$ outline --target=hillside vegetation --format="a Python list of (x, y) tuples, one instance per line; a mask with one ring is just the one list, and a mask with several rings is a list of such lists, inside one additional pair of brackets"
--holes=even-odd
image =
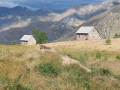
[[(105, 40), (101, 40), (81, 41), (73, 41), (67, 42), (49, 43), (44, 45), (51, 47), (53, 49), (47, 50), (41, 50), (39, 49), (39, 45), (29, 46), (12, 45), (10, 46), (4, 45), (0, 45), (0, 90), (42, 90), (57, 90), (55, 89), (64, 90), (107, 90), (105, 89), (112, 90), (116, 90), (120, 88), (120, 57), (120, 49), (119, 45), (120, 43), (120, 39), (113, 39), (111, 43), (111, 45), (106, 45)], [(87, 68), (91, 70), (93, 72), (88, 73), (77, 64), (63, 64), (64, 59), (60, 56), (66, 56), (66, 55), (71, 58), (78, 61)]]

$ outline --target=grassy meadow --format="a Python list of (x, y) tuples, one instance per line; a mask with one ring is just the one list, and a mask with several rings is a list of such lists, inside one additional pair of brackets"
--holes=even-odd
[[(4, 45), (0, 45), (0, 90), (119, 90), (120, 88), (120, 45), (120, 39), (113, 39), (110, 46), (105, 44), (105, 40), (101, 40), (97, 41), (98, 40), (84, 41), (76, 41), (62, 42), (50, 43), (44, 45), (51, 47), (57, 51), (49, 50), (41, 50), (39, 49), (39, 45), (30, 46), (10, 45), (11, 46)], [(69, 57), (77, 60), (83, 65), (88, 68), (92, 70), (92, 72), (88, 73), (82, 69), (77, 65), (73, 64), (69, 65), (63, 65), (62, 62), (61, 55), (65, 55), (69, 56)]]

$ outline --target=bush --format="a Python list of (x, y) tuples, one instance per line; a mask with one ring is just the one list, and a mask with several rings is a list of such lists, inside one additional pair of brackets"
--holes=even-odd
[(13, 40), (12, 43), (12, 45), (16, 45), (16, 40)]
[(34, 71), (37, 72), (38, 72), (43, 75), (46, 76), (54, 77), (59, 76), (57, 75), (61, 72), (61, 68), (62, 66), (59, 54), (49, 52), (49, 51), (46, 52), (42, 54), (41, 52), (40, 59), (40, 63), (34, 67)]
[(35, 59), (32, 57), (28, 59), (30, 60), (28, 61), (33, 61)]
[(67, 54), (68, 57), (73, 58), (71, 54)]
[(106, 45), (111, 45), (111, 39), (106, 39), (105, 43), (106, 41)]
[(0, 83), (2, 83), (3, 84), (8, 82), (9, 80), (10, 79), (6, 76), (2, 76), (4, 77), (0, 77)]
[(106, 56), (105, 55), (104, 60), (108, 60), (108, 57)]
[(9, 85), (5, 87), (4, 86), (4, 90), (32, 90), (27, 88), (23, 85), (19, 84), (15, 85)]
[(86, 52), (84, 52), (83, 56), (85, 60), (88, 60), (89, 58), (89, 54)]
[(0, 58), (0, 62), (3, 62), (4, 60)]
[(100, 52), (98, 51), (96, 54), (96, 59), (101, 59), (101, 55), (102, 56)]
[(67, 78), (65, 79), (69, 81), (67, 82), (69, 82), (74, 85), (75, 84), (77, 84), (81, 86), (82, 87), (90, 88), (89, 87), (90, 78), (89, 80), (90, 74), (87, 73), (77, 65), (71, 65), (69, 66), (65, 66), (63, 70), (69, 74)]
[(84, 53), (80, 55), (80, 60), (88, 60), (89, 58), (89, 54), (86, 52), (84, 52)]
[(89, 54), (86, 52), (84, 52), (84, 53), (80, 55), (77, 59), (77, 60), (81, 61), (79, 62), (85, 65), (86, 64), (86, 60), (90, 59), (89, 58)]
[(120, 60), (120, 54), (116, 56), (116, 59)]
[(119, 34), (115, 34), (114, 38), (120, 38), (120, 35)]
[(23, 85), (19, 84), (16, 86), (17, 90), (31, 90), (27, 88)]
[(22, 57), (24, 54), (24, 52), (18, 52), (20, 53), (16, 53), (17, 58), (18, 57)]
[(57, 76), (60, 71), (60, 67), (59, 67), (53, 64), (55, 63), (51, 62), (50, 63), (46, 63), (41, 65), (39, 65), (39, 72), (42, 74), (50, 76)]
[(103, 75), (107, 75), (107, 76), (112, 74), (110, 70), (108, 69), (103, 68), (101, 69), (100, 70), (100, 74)]

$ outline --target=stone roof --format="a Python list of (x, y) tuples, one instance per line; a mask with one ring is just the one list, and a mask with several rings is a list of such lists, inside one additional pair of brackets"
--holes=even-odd
[(32, 36), (33, 38), (33, 35), (25, 35), (19, 40), (24, 41), (29, 41)]
[(80, 29), (75, 33), (89, 33), (95, 28), (93, 27), (87, 26), (85, 27), (80, 27)]

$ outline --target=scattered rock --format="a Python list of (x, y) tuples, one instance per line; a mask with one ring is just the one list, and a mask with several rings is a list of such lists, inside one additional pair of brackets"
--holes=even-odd
[(40, 49), (50, 49), (52, 48), (42, 45), (40, 45)]

